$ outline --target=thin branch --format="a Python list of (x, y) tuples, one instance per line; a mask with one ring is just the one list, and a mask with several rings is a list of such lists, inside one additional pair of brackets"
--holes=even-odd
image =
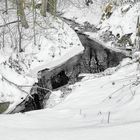
[(16, 22), (21, 22), (21, 20), (17, 20), (15, 21), (14, 21), (7, 23), (3, 25), (0, 25), (0, 29), (2, 27), (4, 27), (11, 24), (18, 23)]
[(134, 83), (136, 81), (132, 82), (131, 82), (125, 85), (124, 85), (120, 88), (111, 93), (111, 94), (102, 101), (103, 102), (107, 99), (111, 99), (114, 94), (126, 87)]
[(42, 89), (47, 91), (52, 92), (50, 89), (38, 86), (38, 85), (33, 86), (31, 85), (17, 85), (20, 87), (29, 87)]
[(33, 98), (29, 93), (22, 89), (24, 87), (29, 87), (42, 89), (48, 91), (52, 93), (52, 91), (50, 89), (38, 86), (39, 85), (32, 86), (34, 85), (20, 85), (16, 84), (13, 82), (9, 80), (3, 76), (2, 75), (2, 79), (13, 85), (23, 92), (27, 94), (32, 98)]
[(32, 98), (33, 98), (28, 92), (24, 90), (18, 85), (11, 81), (6, 78), (7, 77), (2, 76), (2, 80), (4, 80), (12, 85), (13, 85), (21, 91), (25, 93), (31, 97)]

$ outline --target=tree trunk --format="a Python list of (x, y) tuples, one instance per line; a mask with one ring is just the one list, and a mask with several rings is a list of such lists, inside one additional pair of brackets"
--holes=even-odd
[[(18, 27), (17, 25), (19, 37), (18, 43), (19, 43), (18, 45), (19, 49), (18, 47), (18, 52), (22, 52), (22, 36), (20, 28), (20, 22), (18, 22)], [(19, 16), (18, 19), (19, 21)]]
[(53, 15), (57, 14), (56, 13), (57, 0), (48, 0), (48, 2), (47, 11)]
[(45, 17), (46, 17), (47, 7), (48, 0), (42, 0), (41, 11), (41, 15)]
[(5, 0), (5, 13), (8, 14), (8, 4), (7, 0)]
[(24, 10), (24, 0), (16, 0), (17, 6), (17, 11), (18, 15), (20, 18), (22, 26), (27, 29), (29, 26), (27, 22)]
[(35, 26), (36, 22), (36, 11), (35, 4), (35, 0), (32, 0), (33, 14), (33, 25), (34, 39), (34, 45), (36, 45), (36, 30)]

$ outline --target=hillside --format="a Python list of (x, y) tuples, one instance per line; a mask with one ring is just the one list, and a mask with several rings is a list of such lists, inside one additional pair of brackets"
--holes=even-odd
[[(17, 28), (17, 22), (11, 24), (10, 22), (17, 20), (17, 13), (11, 2), (8, 3), (10, 7), (7, 15), (3, 14), (2, 9), (0, 15), (0, 103), (0, 108), (2, 103), (10, 103), (5, 111), (1, 111), (0, 120), (0, 134), (2, 140), (31, 140), (44, 140), (48, 139), (57, 140), (74, 140), (78, 139), (83, 140), (139, 140), (140, 114), (140, 104), (139, 100), (140, 96), (140, 54), (137, 41), (137, 24), (140, 13), (140, 2), (136, 1), (112, 1), (111, 15), (108, 17), (104, 15), (107, 7), (110, 3), (106, 1), (98, 0), (94, 0), (86, 5), (84, 0), (63, 0), (58, 2), (58, 11), (54, 17), (48, 12), (46, 17), (41, 17), (39, 9), (36, 10), (36, 23), (34, 23), (32, 9), (25, 8), (26, 17), (29, 25), (29, 29), (19, 28), (22, 32), (21, 52), (19, 52), (19, 32)], [(0, 1), (1, 9), (5, 8), (2, 0)], [(55, 89), (52, 85), (58, 84)], [(38, 106), (40, 102), (43, 107)], [(120, 61), (118, 66), (118, 61)]]

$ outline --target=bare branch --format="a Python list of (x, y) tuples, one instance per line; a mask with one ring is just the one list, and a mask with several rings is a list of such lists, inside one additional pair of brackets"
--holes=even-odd
[(21, 22), (21, 20), (18, 20), (14, 21), (7, 23), (3, 25), (0, 25), (0, 28), (4, 27), (8, 25), (13, 24), (19, 22)]

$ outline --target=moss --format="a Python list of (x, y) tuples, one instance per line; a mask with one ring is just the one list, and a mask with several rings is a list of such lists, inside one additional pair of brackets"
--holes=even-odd
[(10, 104), (10, 102), (2, 102), (4, 103), (0, 103), (0, 114), (6, 111), (8, 108)]

